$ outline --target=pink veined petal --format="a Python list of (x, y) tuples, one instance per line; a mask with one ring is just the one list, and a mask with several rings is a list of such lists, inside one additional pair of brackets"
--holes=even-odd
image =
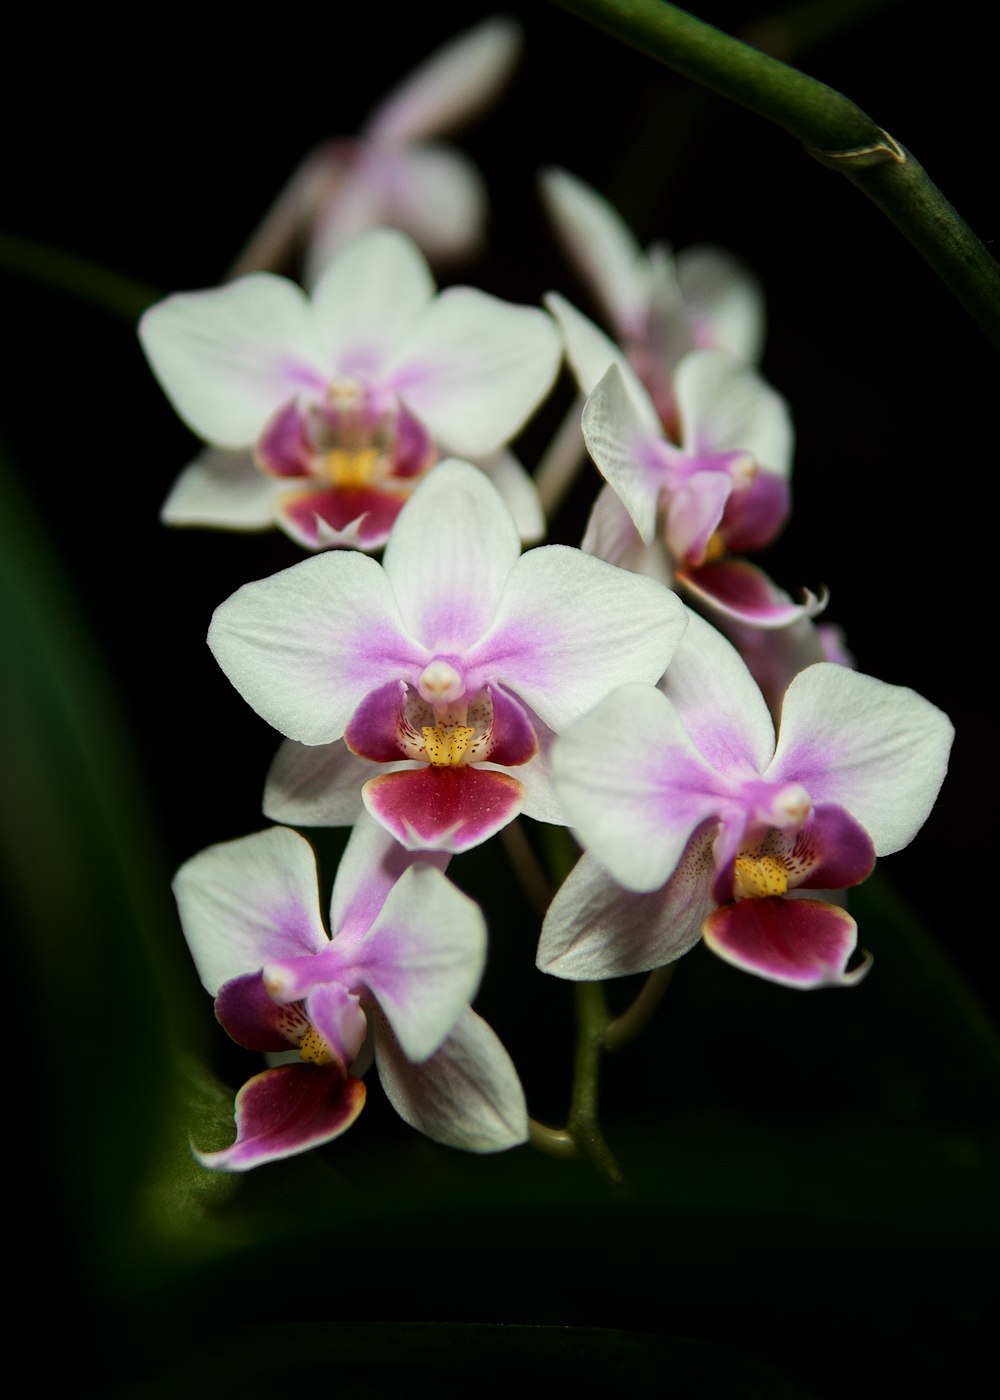
[(617, 689), (555, 741), (552, 758), (556, 789), (570, 822), (587, 848), (620, 884), (638, 893), (659, 889), (675, 871), (694, 831), (727, 803), (729, 784), (705, 764), (692, 743), (675, 708), (654, 686), (631, 684)]
[(660, 686), (677, 711), (686, 731), (702, 756), (717, 772), (749, 777), (761, 773), (774, 755), (775, 727), (758, 687), (734, 647), (709, 623), (688, 609), (688, 625)]
[(619, 367), (611, 364), (587, 400), (582, 415), (583, 434), (589, 452), (598, 468), (624, 504), (644, 543), (648, 545), (656, 533), (657, 509), (664, 481), (662, 465), (655, 454), (663, 433), (651, 434), (646, 421), (647, 416), (629, 392)]
[(361, 788), (372, 774), (370, 762), (351, 753), (341, 739), (329, 745), (307, 746), (287, 739), (280, 747), (267, 776), (263, 806), (264, 814), (273, 820), (300, 826), (335, 826), (352, 825), (363, 811)]
[(185, 935), (203, 984), (213, 996), (224, 981), (255, 971), (271, 958), (300, 956), (323, 950), (329, 942), (319, 911), (316, 865), (312, 849), (302, 836), (285, 828), (277, 828), (209, 847), (181, 866), (172, 883)]
[(380, 566), (361, 553), (331, 552), (304, 561), (269, 578), (245, 585), (216, 610), (209, 631), (209, 644), (223, 670), (250, 705), (280, 732), (303, 743), (322, 744), (338, 739), (363, 696), (385, 681), (406, 676), (415, 680), (431, 657), (405, 632), (388, 579)]
[(248, 451), (211, 448), (201, 454), (181, 472), (170, 491), (160, 513), (162, 523), (176, 526), (215, 527), (251, 531), (266, 529), (274, 525), (276, 497), (285, 487), (260, 473)]
[(443, 873), (450, 860), (450, 853), (422, 852), (418, 854), (408, 851), (363, 809), (359, 815), (338, 866), (331, 896), (330, 920), (336, 946), (347, 946), (373, 925), (390, 892), (403, 875), (418, 859)]
[(151, 308), (140, 319), (139, 335), (149, 362), (176, 411), (199, 436), (220, 447), (238, 448), (251, 445), (275, 410), (304, 389), (319, 390), (326, 378), (320, 345), (314, 335), (309, 307), (302, 291), (288, 279), (259, 272), (215, 290), (175, 294)]
[(215, 1003), (216, 1017), (232, 1040), (245, 1048), (267, 1052), (284, 1052), (297, 1045), (308, 1026), (308, 1018), (301, 1004), (280, 1005), (271, 998), (265, 987), (261, 970), (225, 981), (220, 988)]
[(790, 470), (794, 439), (790, 414), (786, 402), (752, 367), (721, 350), (698, 350), (683, 358), (675, 375), (675, 389), (682, 427), (682, 446), (687, 453), (749, 451), (760, 466), (786, 476)]
[(868, 877), (875, 865), (875, 851), (869, 834), (847, 813), (837, 806), (822, 805), (815, 807), (811, 818), (798, 832), (776, 833), (785, 848), (783, 854), (790, 873), (789, 886), (826, 890), (839, 890), (859, 884)]
[(751, 364), (758, 363), (762, 354), (765, 329), (764, 295), (761, 285), (749, 270), (723, 249), (707, 245), (699, 245), (683, 250), (677, 257), (677, 274), (686, 305), (703, 332), (701, 343), (723, 349)]
[(439, 463), (421, 483), (399, 517), (384, 556), (384, 571), (393, 588), (406, 629), (434, 654), (462, 652), (485, 632), (493, 621), (505, 583), (520, 554), (520, 541), (512, 516), (484, 473), (471, 465), (454, 459)]
[(475, 166), (467, 157), (448, 147), (429, 144), (379, 150), (384, 203), (384, 221), (406, 232), (433, 262), (472, 254), (483, 239), (488, 205), (485, 183)]
[(660, 888), (644, 893), (630, 892), (616, 882), (591, 854), (585, 853), (559, 890), (544, 920), (536, 962), (541, 971), (576, 981), (596, 980), (649, 971), (677, 960), (700, 940), (702, 923), (714, 906), (712, 895), (712, 839), (715, 824), (709, 823), (690, 838), (674, 874)]
[(385, 145), (407, 143), (444, 133), (472, 119), (499, 95), (521, 53), (522, 37), (520, 26), (507, 17), (495, 17), (482, 21), (433, 52), (382, 99), (368, 119), (363, 132), (366, 139)]
[(556, 732), (589, 710), (615, 686), (638, 679), (654, 683), (662, 676), (686, 625), (686, 612), (677, 596), (657, 582), (632, 574), (565, 546), (541, 546), (523, 555), (510, 573), (498, 607), (495, 624), (466, 655), (467, 668), (506, 686)]
[(815, 803), (833, 803), (843, 808), (868, 831), (878, 855), (887, 855), (907, 845), (929, 815), (946, 771), (954, 731), (946, 714), (912, 690), (886, 683), (825, 661), (803, 670), (790, 684), (783, 703), (781, 729), (775, 758), (765, 776), (771, 781), (798, 781), (807, 787)]
[(338, 535), (354, 526), (350, 546), (366, 551), (380, 548), (387, 540), (397, 517), (410, 496), (409, 488), (389, 489), (372, 487), (337, 487), (313, 488), (282, 495), (276, 503), (277, 522), (297, 542), (311, 549), (323, 548), (331, 543), (331, 531)]
[(804, 601), (798, 605), (782, 590), (778, 588), (760, 568), (744, 559), (724, 558), (710, 563), (677, 571), (675, 580), (710, 609), (720, 612), (735, 622), (745, 623), (760, 628), (785, 628), (802, 619), (816, 616), (826, 606), (826, 596), (818, 597), (803, 589)]
[(626, 224), (610, 202), (582, 181), (563, 169), (551, 168), (542, 172), (539, 183), (546, 211), (571, 261), (601, 308), (603, 315), (617, 333), (641, 320), (646, 307), (649, 290), (649, 268), (643, 252)]
[(733, 492), (728, 499), (720, 531), (728, 549), (735, 553), (763, 549), (780, 532), (790, 513), (791, 497), (787, 479), (768, 470), (760, 469), (748, 489)]
[(550, 317), (539, 308), (510, 304), (470, 287), (452, 287), (440, 294), (421, 314), (383, 374), (384, 387), (394, 390), (445, 452), (474, 457), (492, 452), (511, 440), (550, 389), (559, 366), (561, 349), (558, 332)]
[(352, 945), (352, 975), (368, 986), (409, 1061), (420, 1062), (435, 1052), (453, 1029), (477, 991), (486, 959), (486, 924), (477, 904), (448, 881), (441, 871), (422, 860), (410, 866), (391, 889), (371, 928)]
[(316, 339), (322, 347), (329, 374), (361, 375), (382, 379), (386, 365), (397, 354), (400, 341), (411, 335), (434, 296), (434, 282), (426, 261), (413, 241), (398, 230), (381, 228), (367, 231), (336, 255), (317, 283), (311, 300)]
[(490, 686), (488, 691), (493, 710), (493, 721), (490, 747), (488, 751), (489, 763), (503, 766), (518, 766), (528, 763), (538, 751), (538, 739), (534, 728), (523, 706), (497, 686)]
[(503, 1150), (528, 1140), (528, 1119), (524, 1094), (514, 1066), (502, 1044), (487, 1023), (468, 1008), (436, 1054), (416, 1065), (407, 1060), (387, 1023), (381, 1017), (375, 1020), (376, 1065), (386, 1096), (404, 1121), (433, 1140), (469, 1151), (482, 1153)]
[(841, 907), (809, 899), (769, 897), (758, 899), (743, 899), (715, 910), (704, 922), (705, 943), (723, 959), (744, 970), (785, 986), (804, 989), (828, 986), (856, 984), (868, 970), (870, 959), (850, 972), (846, 968), (857, 942), (857, 924)]
[(311, 1149), (337, 1137), (353, 1123), (365, 1103), (365, 1087), (363, 1081), (345, 1075), (338, 1065), (316, 1066), (303, 1064), (282, 1066), (264, 1071), (247, 1082), (236, 1096), (235, 1112), (238, 1135), (231, 1147), (215, 1152), (193, 1151), (204, 1167), (216, 1170), (241, 1171)]
[(466, 765), (455, 767), (424, 767), (379, 775), (364, 786), (362, 796), (368, 811), (409, 850), (445, 850), (455, 853), (477, 846), (506, 825), (519, 813), (525, 799), (525, 789), (513, 776), (493, 770)]

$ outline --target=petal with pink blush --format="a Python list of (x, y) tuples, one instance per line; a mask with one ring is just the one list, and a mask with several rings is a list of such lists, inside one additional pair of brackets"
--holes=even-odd
[(345, 1071), (355, 1062), (367, 1032), (367, 1020), (356, 993), (336, 980), (315, 985), (306, 998), (306, 1011), (311, 1025)]
[(790, 513), (791, 499), (788, 479), (773, 472), (760, 469), (747, 489), (733, 492), (729, 497), (720, 528), (720, 532), (729, 550), (735, 553), (760, 550), (770, 543), (783, 527)]
[(444, 146), (428, 144), (378, 152), (378, 162), (383, 183), (385, 221), (405, 231), (434, 262), (471, 254), (482, 239), (488, 207), (485, 182), (473, 162), (457, 151)]
[(351, 547), (367, 550), (379, 549), (388, 538), (397, 517), (409, 498), (409, 489), (393, 490), (370, 487), (326, 487), (287, 494), (278, 500), (276, 513), (278, 522), (292, 537), (308, 548), (320, 548), (331, 543), (336, 535), (351, 530)]
[(692, 568), (704, 560), (712, 536), (718, 528), (732, 490), (732, 480), (723, 470), (695, 471), (678, 489), (669, 494), (666, 521), (666, 541), (672, 555), (679, 563), (678, 567)]
[(255, 455), (262, 468), (272, 475), (291, 478), (308, 477), (310, 461), (313, 451), (306, 434), (306, 419), (298, 400), (293, 399), (279, 408), (270, 419), (256, 443)]
[(266, 1052), (284, 1052), (297, 1045), (304, 1031), (308, 1029), (308, 1018), (301, 1003), (277, 1004), (266, 991), (261, 970), (228, 980), (220, 987), (215, 1004), (216, 1017), (231, 1038), (244, 1048)]
[(725, 350), (751, 364), (758, 362), (762, 351), (765, 329), (764, 294), (759, 282), (744, 266), (724, 250), (708, 245), (698, 245), (681, 251), (677, 257), (677, 275), (687, 309), (704, 334), (702, 342)]
[(857, 983), (868, 969), (868, 961), (849, 972), (846, 967), (857, 945), (857, 924), (841, 907), (809, 899), (771, 897), (743, 899), (715, 910), (705, 921), (703, 932), (707, 945), (725, 960), (742, 969), (785, 986), (803, 989)]
[(365, 784), (362, 795), (368, 811), (408, 849), (463, 851), (479, 844), (508, 824), (519, 812), (525, 799), (525, 789), (517, 780), (505, 773), (464, 765), (456, 767), (424, 767), (381, 775)]
[(538, 751), (538, 740), (533, 726), (524, 708), (513, 698), (497, 686), (487, 688), (493, 711), (491, 736), (488, 758), (490, 763), (502, 766), (514, 766), (528, 763)]
[(354, 937), (365, 934), (374, 923), (393, 886), (418, 859), (443, 873), (451, 859), (448, 853), (414, 853), (407, 850), (363, 809), (355, 824), (337, 869), (331, 897), (330, 920), (336, 935), (334, 946), (353, 946)]
[(805, 589), (803, 603), (797, 604), (785, 593), (776, 587), (763, 571), (745, 560), (728, 558), (676, 571), (676, 581), (711, 608), (719, 610), (734, 620), (762, 628), (783, 628), (804, 617), (813, 617), (823, 610), (827, 599), (816, 597)]
[(681, 361), (674, 381), (682, 427), (682, 448), (688, 453), (743, 451), (750, 453), (761, 467), (787, 476), (790, 467), (793, 448), (793, 433), (789, 409), (783, 398), (749, 365), (721, 350), (710, 349), (693, 351)]
[(400, 742), (400, 732), (403, 704), (408, 689), (402, 681), (391, 681), (372, 692), (362, 700), (345, 730), (344, 741), (353, 754), (368, 760), (382, 763), (399, 761), (404, 755)]
[(782, 855), (788, 868), (790, 886), (827, 890), (840, 890), (859, 884), (868, 877), (875, 865), (875, 851), (870, 837), (863, 827), (839, 806), (824, 805), (815, 808), (811, 817), (797, 832), (774, 833), (774, 838), (782, 849)]
[(218, 1170), (241, 1171), (314, 1148), (339, 1136), (355, 1121), (365, 1102), (365, 1082), (344, 1074), (338, 1065), (318, 1066), (304, 1065), (285, 1065), (264, 1071), (247, 1082), (237, 1095), (235, 1106), (237, 1137), (231, 1147), (215, 1152), (202, 1152), (195, 1148), (195, 1155), (204, 1167)]

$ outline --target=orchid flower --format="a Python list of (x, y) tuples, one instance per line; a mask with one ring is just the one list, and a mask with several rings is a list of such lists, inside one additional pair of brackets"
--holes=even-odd
[(517, 1073), (495, 1034), (470, 1008), (485, 963), (486, 933), (481, 911), (443, 876), (444, 857), (417, 862), (366, 819), (354, 829), (337, 873), (330, 909), (332, 939), (322, 925), (315, 860), (306, 840), (284, 827), (208, 848), (182, 866), (173, 883), (183, 929), (203, 983), (215, 1000), (217, 1018), (236, 1043), (262, 1052), (298, 1052), (298, 1061), (267, 1068), (244, 1084), (236, 1099), (237, 1140), (223, 1151), (195, 1153), (210, 1168), (240, 1171), (310, 1149), (338, 1137), (356, 1119), (365, 1101), (365, 1083), (352, 1072), (370, 1040), (381, 1083), (403, 1120), (440, 1142), (478, 1152), (499, 1150), (526, 1140), (527, 1113)]
[(565, 809), (587, 850), (550, 907), (539, 946), (538, 966), (563, 977), (588, 980), (644, 971), (672, 962), (702, 937), (715, 952), (738, 967), (784, 985), (801, 988), (856, 983), (867, 966), (849, 967), (856, 945), (856, 923), (839, 904), (798, 896), (800, 891), (840, 890), (865, 880), (876, 859), (906, 846), (929, 814), (946, 770), (953, 729), (944, 714), (915, 692), (824, 662), (798, 673), (785, 694), (778, 740), (765, 701), (733, 647), (694, 614), (660, 689), (631, 684), (616, 691), (556, 741), (553, 753), (554, 779)]
[(763, 294), (755, 278), (730, 255), (712, 246), (691, 247), (674, 258), (666, 246), (658, 243), (644, 253), (620, 215), (608, 201), (576, 177), (561, 169), (548, 169), (540, 178), (543, 201), (564, 247), (597, 302), (608, 327), (648, 391), (664, 423), (672, 424), (675, 409), (674, 376), (681, 359), (694, 348), (720, 348), (751, 364), (759, 361), (764, 337)]
[(653, 580), (640, 578), (564, 546), (544, 546), (521, 556), (515, 523), (493, 486), (468, 462), (444, 462), (419, 486), (397, 522), (381, 565), (359, 553), (324, 554), (241, 589), (216, 610), (208, 643), (223, 669), (253, 709), (296, 744), (280, 752), (265, 800), (267, 813), (300, 826), (353, 823), (362, 805), (406, 847), (462, 851), (485, 840), (523, 810), (544, 821), (564, 820), (550, 789), (542, 744), (627, 679), (653, 682), (662, 675), (686, 622), (678, 598)]
[(510, 305), (470, 287), (452, 288), (436, 295), (429, 268), (415, 245), (400, 232), (382, 229), (369, 232), (336, 257), (309, 299), (293, 282), (268, 273), (253, 274), (220, 289), (174, 295), (147, 311), (140, 324), (140, 337), (155, 374), (183, 420), (212, 447), (179, 477), (162, 511), (166, 522), (252, 529), (277, 524), (307, 549), (339, 545), (371, 550), (385, 543), (397, 514), (420, 478), (447, 452), (476, 457), (509, 494), (527, 539), (538, 539), (544, 527), (530, 480), (504, 447), (547, 393), (559, 364), (559, 338), (549, 318), (538, 308)]
[(337, 138), (321, 144), (297, 169), (236, 264), (237, 273), (278, 266), (294, 243), (306, 240), (305, 279), (311, 285), (340, 250), (361, 233), (376, 226), (396, 227), (411, 236), (433, 262), (473, 253), (482, 240), (487, 210), (485, 184), (472, 162), (460, 152), (433, 139), (465, 125), (493, 102), (509, 79), (521, 51), (521, 30), (510, 18), (494, 17), (478, 24), (435, 51), (395, 87), (373, 110), (356, 138)]

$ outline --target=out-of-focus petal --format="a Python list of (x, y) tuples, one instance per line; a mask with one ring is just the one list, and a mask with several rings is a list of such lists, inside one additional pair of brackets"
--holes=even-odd
[(286, 1065), (264, 1071), (247, 1082), (237, 1095), (235, 1106), (237, 1137), (231, 1147), (215, 1152), (193, 1151), (203, 1166), (217, 1170), (241, 1171), (311, 1149), (337, 1137), (353, 1123), (365, 1103), (364, 1081), (346, 1076), (336, 1063), (326, 1066)]
[(450, 460), (438, 464), (421, 483), (399, 518), (384, 554), (384, 571), (392, 586), (406, 628), (433, 653), (462, 651), (486, 631), (494, 619), (503, 587), (520, 554), (520, 542), (514, 519), (483, 472), (465, 462)]
[(452, 1030), (477, 991), (486, 958), (486, 924), (479, 907), (430, 864), (420, 861), (409, 868), (392, 888), (370, 930), (351, 948), (353, 973), (362, 979), (378, 1002), (408, 1060), (421, 1062), (435, 1052)]
[(513, 20), (501, 16), (486, 19), (437, 49), (386, 95), (371, 114), (362, 132), (366, 140), (389, 145), (411, 142), (448, 132), (474, 118), (499, 95), (521, 53), (522, 31)]
[(409, 489), (391, 490), (377, 487), (309, 488), (289, 493), (287, 488), (274, 504), (277, 523), (295, 540), (307, 548), (316, 549), (340, 544), (366, 551), (378, 549), (386, 542), (400, 511), (409, 498)]
[(389, 1101), (404, 1121), (437, 1142), (474, 1152), (493, 1152), (515, 1146), (527, 1140), (528, 1124), (524, 1094), (513, 1062), (492, 1029), (471, 1010), (466, 1012), (437, 1053), (416, 1066), (406, 1059), (387, 1024), (380, 1019), (375, 1022), (376, 1062), (379, 1076)]
[(710, 823), (690, 838), (676, 871), (664, 885), (647, 893), (634, 893), (619, 885), (590, 853), (585, 853), (559, 890), (544, 920), (536, 963), (542, 971), (575, 981), (596, 980), (649, 971), (678, 959), (700, 940), (702, 923), (714, 906), (711, 892), (713, 867), (711, 847), (715, 824)]
[(388, 680), (405, 676), (415, 679), (431, 656), (406, 634), (388, 579), (379, 564), (359, 553), (337, 552), (313, 557), (265, 579), (245, 585), (216, 609), (207, 639), (214, 655), (237, 690), (260, 715), (286, 736), (311, 744), (329, 743), (342, 735), (349, 718), (365, 694)]
[(419, 145), (379, 151), (384, 186), (384, 219), (413, 238), (432, 261), (439, 262), (473, 254), (484, 236), (488, 204), (485, 182), (474, 164), (457, 151), (439, 145)]
[(778, 748), (765, 777), (771, 781), (793, 781), (805, 784), (814, 802), (840, 805), (866, 829), (879, 856), (889, 854), (907, 845), (927, 818), (944, 778), (954, 730), (946, 714), (911, 689), (896, 686), (824, 661), (808, 668), (794, 678), (784, 698)]
[(216, 526), (249, 531), (268, 528), (274, 525), (276, 497), (286, 488), (284, 484), (261, 474), (248, 451), (211, 448), (201, 454), (183, 470), (171, 489), (161, 510), (160, 519), (167, 524), (179, 526)]
[(655, 579), (670, 588), (674, 569), (662, 543), (655, 538), (648, 547), (643, 541), (625, 507), (612, 487), (606, 483), (599, 492), (589, 518), (580, 548), (584, 551), (617, 566)]
[(514, 454), (505, 448), (479, 459), (477, 463), (497, 490), (513, 517), (522, 543), (528, 545), (539, 543), (545, 536), (547, 528), (540, 496), (534, 481)]
[(337, 255), (315, 286), (312, 307), (316, 336), (323, 349), (325, 363), (339, 374), (377, 374), (396, 352), (401, 339), (408, 336), (435, 292), (433, 277), (416, 244), (398, 230), (382, 228), (364, 233)]
[(464, 456), (479, 456), (493, 452), (515, 435), (550, 389), (560, 362), (561, 346), (556, 327), (541, 309), (507, 303), (471, 287), (454, 287), (440, 294), (425, 310), (385, 371), (384, 383), (395, 390), (445, 451)]
[(183, 864), (172, 881), (183, 929), (203, 985), (214, 995), (223, 982), (257, 970), (272, 958), (301, 956), (323, 950), (329, 942), (319, 911), (315, 857), (309, 844), (295, 832), (279, 827), (237, 840), (211, 846)]
[(626, 359), (623, 351), (600, 329), (558, 293), (548, 293), (544, 298), (545, 305), (558, 322), (564, 340), (567, 358), (583, 395), (590, 395), (612, 364), (617, 366), (624, 380), (631, 399), (651, 434), (661, 435), (662, 427), (654, 405), (642, 383)]
[(750, 451), (759, 464), (776, 473), (787, 475), (790, 470), (794, 439), (790, 414), (786, 402), (752, 367), (721, 350), (701, 350), (684, 357), (677, 369), (675, 388), (683, 432), (683, 444), (686, 451)]
[(308, 302), (300, 288), (285, 278), (258, 272), (219, 289), (175, 294), (151, 307), (140, 320), (139, 335), (149, 362), (176, 411), (197, 434), (217, 446), (236, 448), (252, 444), (274, 411), (304, 389), (319, 390), (327, 377)]
[(369, 812), (408, 849), (460, 852), (482, 843), (515, 817), (523, 805), (526, 790), (513, 776), (495, 770), (465, 765), (456, 767), (424, 767), (382, 774), (366, 784), (361, 795)]
[(809, 899), (768, 897), (759, 899), (743, 899), (715, 910), (705, 921), (704, 938), (709, 947), (723, 959), (746, 971), (788, 987), (805, 989), (857, 983), (868, 970), (869, 960), (848, 973), (847, 964), (857, 945), (856, 922), (839, 906)]
[(649, 267), (643, 252), (627, 226), (610, 202), (581, 180), (561, 168), (550, 168), (541, 173), (539, 181), (543, 202), (555, 229), (571, 261), (595, 298), (608, 322), (620, 336), (626, 328), (635, 328), (643, 317), (649, 294)]
[(699, 343), (721, 348), (750, 363), (758, 363), (762, 355), (765, 332), (764, 294), (760, 283), (746, 267), (722, 249), (705, 245), (699, 245), (683, 250), (677, 257), (677, 274), (687, 308), (694, 318), (702, 337)]
[(525, 702), (556, 732), (591, 708), (615, 686), (638, 679), (655, 683), (663, 673), (686, 625), (686, 613), (677, 596), (655, 581), (632, 574), (565, 546), (542, 546), (522, 556), (511, 572), (498, 608), (496, 624), (466, 656), (468, 667), (481, 666), (484, 676), (498, 680)]
[(790, 512), (791, 496), (787, 478), (765, 469), (757, 471), (748, 489), (733, 492), (728, 499), (720, 531), (727, 547), (733, 553), (753, 552), (762, 549), (771, 542), (784, 525)]
[(698, 566), (676, 570), (675, 581), (713, 611), (718, 611), (736, 623), (744, 623), (757, 628), (785, 628), (803, 619), (815, 617), (826, 606), (826, 595), (818, 598), (808, 590), (803, 589), (804, 601), (797, 604), (758, 567), (745, 559), (725, 558)]

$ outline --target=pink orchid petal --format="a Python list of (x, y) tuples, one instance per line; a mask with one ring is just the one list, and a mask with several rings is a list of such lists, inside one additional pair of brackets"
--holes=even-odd
[(182, 865), (172, 882), (183, 929), (203, 983), (213, 996), (224, 982), (258, 970), (269, 958), (302, 956), (322, 951), (330, 943), (319, 912), (315, 858), (307, 840), (286, 828), (275, 828), (246, 838), (209, 847)]
[[(308, 1025), (308, 1018), (300, 1003), (279, 1004), (272, 999), (265, 987), (261, 970), (228, 980), (220, 987), (215, 1004), (216, 1017), (232, 1040), (245, 1048), (266, 1052), (284, 1052), (297, 1045)], [(298, 959), (309, 962), (313, 959)]]
[(450, 861), (450, 853), (422, 852), (418, 854), (404, 849), (398, 841), (366, 812), (361, 810), (338, 866), (331, 896), (330, 918), (335, 937), (333, 946), (354, 945), (354, 940), (372, 927), (390, 892), (405, 873), (418, 859), (443, 873)]
[(715, 910), (704, 923), (704, 937), (707, 945), (723, 959), (744, 970), (785, 986), (804, 989), (825, 986), (856, 984), (867, 971), (868, 963), (848, 973), (847, 964), (856, 947), (857, 924), (841, 907), (808, 899), (770, 897), (759, 899), (743, 899)]
[(797, 832), (782, 833), (785, 847), (784, 856), (790, 872), (790, 886), (827, 890), (840, 890), (859, 884), (868, 877), (875, 865), (875, 852), (870, 836), (859, 823), (840, 807), (825, 805), (815, 808), (809, 821)]
[(676, 581), (702, 601), (709, 608), (723, 612), (729, 618), (761, 628), (779, 628), (786, 627), (803, 618), (812, 617), (824, 609), (826, 598), (818, 599), (806, 590), (804, 602), (796, 605), (786, 593), (776, 587), (764, 572), (746, 560), (728, 558), (677, 571)]
[(327, 981), (313, 987), (306, 998), (306, 1012), (311, 1024), (345, 1071), (355, 1062), (367, 1033), (367, 1021), (355, 991), (338, 981)]
[(306, 436), (306, 417), (297, 397), (279, 407), (265, 426), (256, 443), (255, 454), (260, 465), (268, 473), (282, 477), (297, 478), (308, 477), (312, 449)]
[(468, 1008), (435, 1054), (416, 1065), (407, 1059), (383, 1017), (375, 1018), (375, 1049), (378, 1074), (389, 1101), (404, 1121), (434, 1140), (463, 1150), (482, 1153), (503, 1150), (527, 1141), (528, 1121), (525, 1099), (515, 1067), (499, 1039), (485, 1021)]
[(767, 546), (780, 531), (788, 518), (791, 506), (790, 488), (787, 479), (773, 472), (762, 469), (757, 471), (751, 484), (746, 490), (734, 491), (729, 497), (720, 528), (720, 532), (728, 549), (733, 553), (754, 552)]
[(362, 793), (366, 807), (378, 821), (409, 849), (463, 851), (482, 843), (516, 816), (525, 799), (525, 788), (514, 778), (505, 773), (465, 765), (457, 767), (424, 767), (381, 775), (366, 784)]
[(406, 695), (406, 686), (401, 681), (391, 681), (372, 692), (362, 700), (345, 730), (344, 740), (351, 752), (363, 758), (380, 763), (397, 762), (405, 756), (400, 743), (400, 727), (403, 703)]
[(282, 1066), (264, 1071), (247, 1082), (237, 1095), (235, 1106), (237, 1137), (231, 1147), (215, 1152), (193, 1151), (203, 1166), (217, 1170), (241, 1171), (311, 1149), (335, 1139), (353, 1123), (365, 1103), (365, 1086), (363, 1081), (345, 1075), (338, 1065), (316, 1066), (303, 1064)]
[(689, 571), (704, 559), (712, 536), (718, 528), (732, 490), (732, 480), (723, 470), (695, 471), (679, 488), (670, 493), (667, 506), (666, 527), (666, 540), (669, 550), (679, 565)]
[(538, 739), (534, 728), (523, 706), (497, 686), (490, 686), (488, 691), (493, 710), (493, 723), (488, 758), (490, 763), (504, 767), (521, 765), (529, 762), (538, 751)]
[(483, 238), (488, 208), (486, 185), (475, 165), (460, 152), (444, 146), (427, 144), (379, 151), (379, 171), (383, 202), (383, 220), (411, 236), (431, 261), (437, 263), (473, 253)]
[[(353, 524), (351, 546), (364, 550), (376, 550), (385, 543), (401, 510), (409, 498), (409, 489), (393, 490), (374, 487), (327, 487), (301, 491), (281, 497), (277, 503), (277, 521), (297, 541), (309, 548), (319, 548), (331, 543), (331, 531), (337, 534), (347, 531)], [(329, 531), (323, 531), (323, 525), (329, 526)]]

